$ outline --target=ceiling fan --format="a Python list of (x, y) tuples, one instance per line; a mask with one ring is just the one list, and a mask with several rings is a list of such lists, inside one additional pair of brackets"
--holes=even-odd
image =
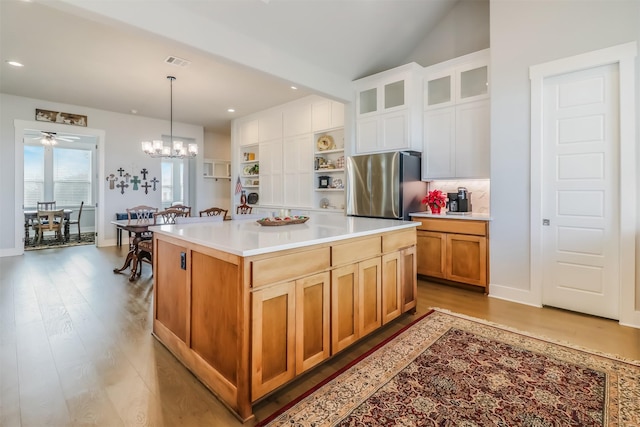
[(40, 131), (41, 135), (31, 138), (35, 140), (39, 138), (42, 144), (47, 146), (56, 145), (60, 141), (72, 142), (81, 138), (69, 135), (58, 136), (56, 132), (52, 132)]

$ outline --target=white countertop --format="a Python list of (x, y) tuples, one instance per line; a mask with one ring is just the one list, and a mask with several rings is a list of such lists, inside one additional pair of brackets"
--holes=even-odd
[(379, 219), (314, 213), (306, 223), (280, 226), (263, 226), (257, 223), (255, 219), (236, 219), (228, 221), (209, 223), (194, 223), (190, 224), (153, 226), (149, 228), (155, 233), (182, 238), (190, 242), (244, 257), (331, 242), (396, 230), (417, 227), (417, 222), (388, 219)]
[(491, 221), (491, 217), (489, 214), (479, 213), (463, 214), (465, 215), (455, 214), (449, 214), (444, 213), (438, 214), (434, 214), (426, 212), (416, 212), (408, 214), (412, 217), (434, 218), (447, 219), (473, 220)]

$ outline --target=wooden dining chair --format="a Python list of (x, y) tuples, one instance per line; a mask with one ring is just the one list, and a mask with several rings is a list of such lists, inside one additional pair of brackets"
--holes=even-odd
[(173, 205), (169, 208), (171, 209), (175, 209), (183, 211), (186, 214), (183, 216), (191, 216), (191, 207), (181, 204), (171, 204)]
[(82, 200), (77, 218), (72, 220), (73, 219), (68, 220), (68, 224), (70, 225), (77, 224), (78, 230), (78, 241), (81, 241), (81, 230), (80, 223), (84, 202)]
[(207, 209), (206, 209), (199, 212), (199, 216), (201, 217), (206, 216), (221, 216), (224, 218), (228, 214), (228, 210), (216, 207), (212, 207)]
[(175, 224), (175, 217), (188, 217), (187, 211), (181, 209), (177, 209), (172, 207), (162, 211), (158, 211), (156, 215), (158, 218), (162, 218), (162, 224)]
[(238, 205), (236, 211), (237, 214), (251, 214), (252, 212), (252, 207), (246, 204), (241, 204), (243, 205)]
[[(140, 205), (130, 208), (126, 209), (128, 222), (129, 224), (136, 223), (141, 223), (150, 224), (155, 223), (156, 215), (159, 209), (156, 207), (152, 207), (144, 205)], [(134, 245), (134, 242), (130, 231), (129, 234), (129, 245), (131, 249)], [(142, 237), (148, 239), (152, 238), (152, 232), (143, 233)]]
[(51, 231), (55, 232), (58, 240), (64, 241), (63, 231), (64, 223), (64, 209), (58, 210), (39, 210), (32, 226), (37, 236), (36, 245), (41, 242), (44, 232)]
[(133, 265), (137, 266), (135, 275), (132, 274), (129, 278), (129, 281), (133, 281), (137, 275), (137, 277), (141, 277), (142, 267), (142, 262), (146, 262), (150, 264), (152, 269), (152, 277), (153, 275), (153, 239), (151, 238), (140, 237), (133, 245), (137, 245), (137, 249), (134, 254), (133, 261)]

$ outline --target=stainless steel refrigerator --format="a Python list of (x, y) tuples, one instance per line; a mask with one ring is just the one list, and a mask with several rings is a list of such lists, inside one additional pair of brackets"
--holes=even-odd
[(425, 211), (425, 206), (421, 204), (421, 200), (426, 194), (426, 182), (421, 181), (421, 160), (420, 153), (410, 152), (389, 152), (366, 155), (352, 156), (347, 158), (347, 184), (346, 188), (347, 208), (347, 215), (357, 216), (400, 219), (409, 220), (409, 212)]

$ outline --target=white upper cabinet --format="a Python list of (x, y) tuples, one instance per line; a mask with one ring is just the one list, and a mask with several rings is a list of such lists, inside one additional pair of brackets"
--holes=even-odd
[(344, 126), (344, 104), (325, 99), (311, 103), (312, 123), (312, 131), (315, 132), (327, 130), (342, 127)]
[(283, 112), (276, 110), (268, 110), (263, 114), (261, 114), (258, 120), (259, 122), (259, 142), (267, 141), (284, 137), (283, 136)]
[(440, 108), (462, 103), (485, 99), (489, 97), (489, 50), (484, 50), (449, 61), (425, 68), (424, 73), (424, 109)]
[(363, 153), (389, 151), (409, 149), (418, 151), (422, 151), (422, 122), (420, 117), (422, 109), (422, 98), (420, 94), (420, 73), (422, 69), (418, 64), (412, 63), (355, 81), (356, 135), (355, 153)]
[(422, 167), (422, 180), (441, 179), (490, 178), (490, 113), (489, 92), (489, 50), (484, 50), (463, 57), (425, 68), (424, 73), (424, 92), (423, 96), (424, 108), (423, 123), (424, 129)]
[(308, 134), (312, 132), (312, 111), (311, 104), (307, 103), (295, 102), (285, 108), (283, 113), (284, 123), (284, 137), (288, 137), (303, 134)]
[(257, 144), (259, 141), (259, 120), (257, 118), (253, 119), (240, 121), (238, 125), (239, 141), (239, 145), (243, 146), (248, 145)]

